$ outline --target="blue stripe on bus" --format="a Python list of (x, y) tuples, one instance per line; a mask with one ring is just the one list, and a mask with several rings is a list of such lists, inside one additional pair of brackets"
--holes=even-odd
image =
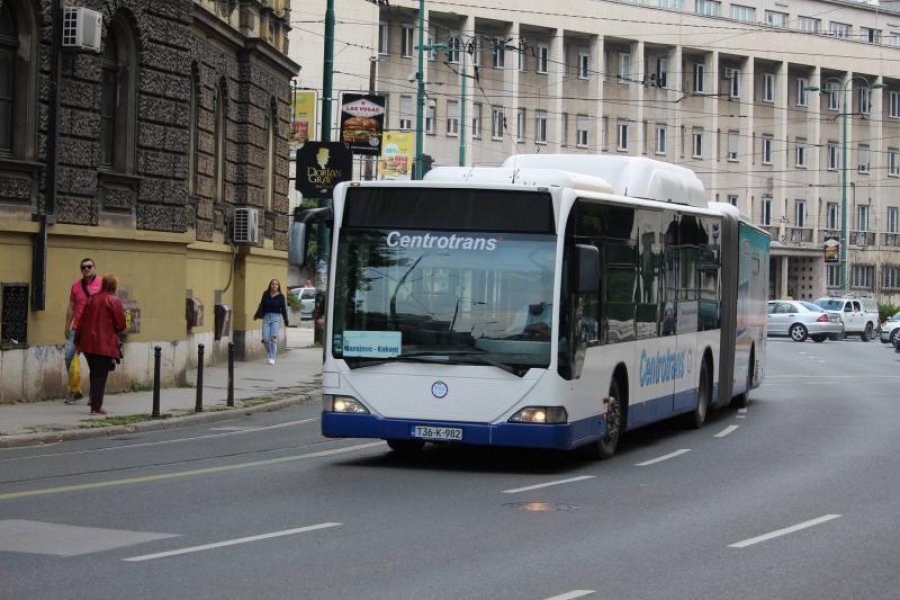
[[(420, 425), (438, 427), (458, 427), (463, 429), (463, 444), (523, 447), (569, 450), (598, 439), (606, 432), (605, 421), (598, 416), (564, 424), (498, 423), (494, 424), (451, 421), (400, 419), (386, 419), (369, 414), (322, 412), (322, 434), (327, 437), (352, 438), (412, 439), (413, 426)], [(697, 400), (697, 389), (692, 389), (671, 396), (629, 406), (629, 430), (693, 410)]]

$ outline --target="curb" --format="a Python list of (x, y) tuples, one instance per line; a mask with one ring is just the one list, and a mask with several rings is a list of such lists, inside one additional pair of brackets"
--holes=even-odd
[(258, 404), (246, 407), (236, 407), (224, 410), (175, 416), (164, 419), (145, 421), (127, 425), (66, 430), (28, 434), (17, 434), (6, 436), (0, 436), (0, 449), (56, 443), (66, 441), (105, 437), (145, 431), (151, 431), (183, 428), (206, 423), (235, 419), (241, 416), (262, 412), (272, 412), (312, 400), (317, 396), (318, 390), (306, 392), (291, 397)]

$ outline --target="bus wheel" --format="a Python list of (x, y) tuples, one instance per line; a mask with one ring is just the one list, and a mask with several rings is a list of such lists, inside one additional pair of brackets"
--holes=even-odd
[(387, 443), (392, 450), (399, 455), (406, 456), (413, 456), (419, 454), (422, 450), (424, 446), (424, 441), (418, 440), (396, 439), (387, 439)]
[(603, 401), (607, 403), (607, 409), (604, 419), (606, 422), (606, 434), (596, 442), (596, 457), (602, 460), (611, 458), (614, 454), (618, 446), (619, 441), (623, 433), (624, 423), (623, 399), (617, 379), (613, 379), (611, 383), (608, 398)]
[(694, 410), (686, 415), (684, 421), (687, 426), (692, 429), (698, 429), (702, 427), (705, 422), (708, 413), (710, 397), (710, 389), (708, 371), (708, 362), (704, 360), (701, 366), (698, 384), (698, 400), (697, 405)]
[(748, 369), (746, 381), (746, 392), (734, 397), (730, 403), (731, 407), (738, 408), (745, 408), (749, 405), (750, 391), (752, 387), (753, 377), (753, 370), (755, 358), (755, 352), (751, 347), (750, 360), (748, 365)]

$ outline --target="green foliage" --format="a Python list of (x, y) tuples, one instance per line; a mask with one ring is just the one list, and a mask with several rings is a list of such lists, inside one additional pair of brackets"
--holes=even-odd
[(893, 315), (900, 311), (900, 306), (896, 305), (878, 303), (879, 317), (880, 321), (883, 322)]
[(296, 295), (291, 293), (287, 293), (286, 296), (288, 307), (293, 310), (300, 310), (302, 305), (300, 298)]

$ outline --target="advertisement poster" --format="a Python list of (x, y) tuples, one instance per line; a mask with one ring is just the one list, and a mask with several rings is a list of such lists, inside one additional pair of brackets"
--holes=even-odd
[(341, 182), (352, 178), (352, 155), (342, 142), (307, 142), (297, 151), (296, 188), (305, 198), (322, 198), (331, 197), (334, 186)]
[(315, 90), (292, 89), (293, 96), (290, 143), (294, 145), (301, 145), (312, 139), (317, 139), (315, 130), (317, 119), (318, 96)]
[(390, 180), (411, 180), (413, 163), (415, 154), (415, 133), (406, 131), (385, 131), (383, 135), (383, 141), (379, 165), (379, 179)]
[(346, 93), (342, 95), (340, 123), (341, 139), (350, 146), (352, 154), (378, 156), (381, 152), (382, 135), (384, 124), (386, 100), (385, 96), (372, 94), (354, 94)]
[(827, 237), (824, 242), (824, 261), (827, 263), (840, 263), (840, 247), (839, 240), (834, 237)]

